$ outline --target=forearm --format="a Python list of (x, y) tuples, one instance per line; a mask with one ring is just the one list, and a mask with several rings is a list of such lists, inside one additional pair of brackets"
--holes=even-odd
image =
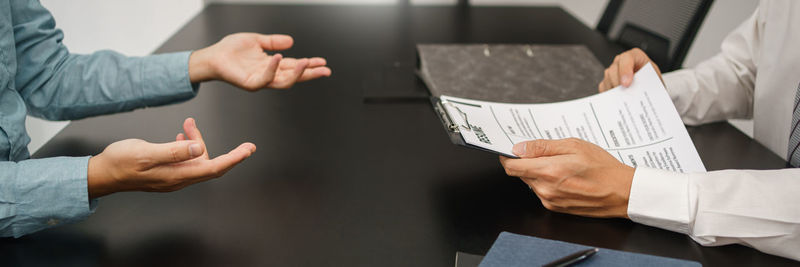
[(722, 44), (720, 53), (690, 69), (681, 70), (664, 74), (663, 79), (677, 109), (686, 124), (695, 125), (715, 121), (738, 118), (748, 118), (752, 116), (753, 96), (756, 73), (756, 64), (760, 46), (759, 25), (758, 9), (752, 16), (726, 37)]
[(87, 193), (87, 167), (88, 157), (75, 158), (69, 157), (27, 160), (19, 162), (0, 162), (0, 236), (11, 236), (18, 237), (54, 226), (81, 220), (91, 214), (94, 206)]
[(54, 120), (77, 119), (92, 116), (127, 111), (142, 107), (163, 105), (190, 99), (196, 94), (196, 89), (190, 81), (188, 71), (189, 52), (166, 54), (143, 57), (126, 57), (113, 51), (103, 51), (88, 55), (70, 55), (65, 57), (62, 62), (53, 65), (58, 66), (41, 75), (50, 79), (32, 79), (21, 87), (20, 92), (27, 104), (32, 115)]
[(685, 124), (693, 125), (738, 118), (748, 118), (752, 116), (753, 96), (753, 83), (738, 76), (741, 74), (730, 70), (731, 66), (725, 56), (720, 54), (702, 63), (695, 68), (666, 73), (663, 77), (665, 86), (671, 97), (676, 108)]
[(15, 50), (11, 56), (16, 56), (17, 70), (14, 77), (16, 89), (24, 99), (31, 115), (53, 120), (79, 119), (88, 116), (131, 110), (136, 108), (170, 103), (191, 98), (195, 93), (188, 76), (189, 52), (141, 57), (128, 57), (112, 51), (101, 51), (88, 55), (71, 54), (62, 42), (64, 37), (63, 32), (56, 28), (52, 15), (37, 1), (11, 1), (12, 20), (14, 31)]
[(764, 252), (794, 259), (800, 261), (800, 214), (795, 203), (800, 203), (800, 195), (795, 192), (800, 186), (800, 169), (769, 170), (765, 171), (747, 170), (730, 170), (699, 173), (681, 174), (643, 168), (639, 168), (636, 172), (631, 190), (628, 212), (632, 220), (641, 223), (687, 234), (702, 245), (713, 246), (736, 243), (748, 245)]

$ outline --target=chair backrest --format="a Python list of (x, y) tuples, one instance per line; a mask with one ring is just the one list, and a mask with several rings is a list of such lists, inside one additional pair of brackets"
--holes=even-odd
[(604, 13), (596, 28), (610, 39), (630, 48), (637, 47), (645, 51), (663, 72), (680, 68), (691, 44), (711, 5), (713, 0), (610, 0)]

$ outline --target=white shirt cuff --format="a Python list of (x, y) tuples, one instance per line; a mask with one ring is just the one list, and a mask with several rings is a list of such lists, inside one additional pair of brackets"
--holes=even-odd
[(689, 182), (688, 174), (672, 172), (655, 169), (641, 167), (636, 169), (632, 183), (628, 207), (628, 215), (632, 221), (639, 223), (685, 234), (689, 233), (690, 214), (688, 186)]

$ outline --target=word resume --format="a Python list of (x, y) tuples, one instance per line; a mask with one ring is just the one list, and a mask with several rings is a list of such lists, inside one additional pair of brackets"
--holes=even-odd
[(618, 87), (596, 95), (563, 102), (539, 104), (514, 104), (489, 102), (445, 96), (440, 97), (441, 104), (467, 144), (505, 155), (512, 155), (512, 146), (517, 143), (537, 139), (547, 139), (580, 138), (603, 148), (625, 164), (634, 167), (640, 166), (678, 172), (706, 172), (705, 168), (667, 92), (653, 67), (649, 63), (635, 74), (632, 85), (628, 87)]

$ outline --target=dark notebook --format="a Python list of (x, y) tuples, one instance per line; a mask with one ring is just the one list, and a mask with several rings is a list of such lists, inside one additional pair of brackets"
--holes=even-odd
[(547, 103), (579, 98), (597, 93), (597, 84), (602, 81), (604, 68), (592, 53), (584, 45), (533, 45), (519, 44), (513, 45), (453, 44), (421, 44), (417, 46), (419, 57), (419, 74), (434, 97), (444, 95), (488, 101), (511, 103)]
[[(488, 267), (500, 266), (504, 267), (523, 266), (540, 266), (579, 251), (591, 248), (587, 246), (564, 242), (502, 232), (481, 262), (479, 266)], [(576, 266), (677, 266), (698, 267), (702, 265), (697, 262), (663, 257), (605, 249), (601, 248), (595, 255), (575, 265)]]

